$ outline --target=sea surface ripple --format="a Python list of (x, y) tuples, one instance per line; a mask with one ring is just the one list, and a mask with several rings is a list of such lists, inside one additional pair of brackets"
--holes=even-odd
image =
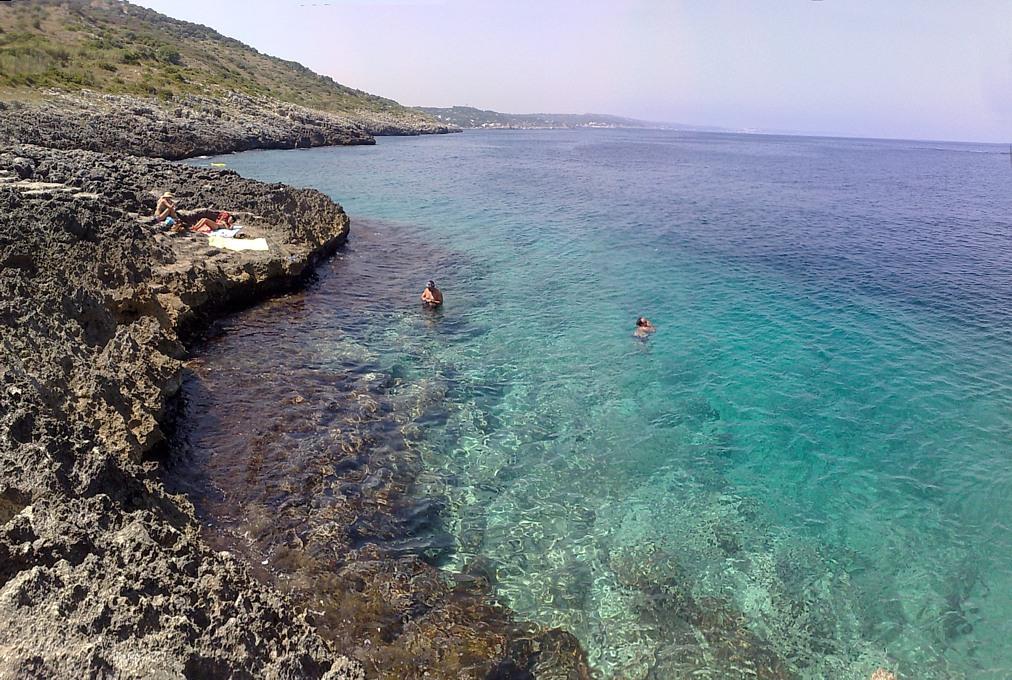
[[(618, 678), (749, 677), (749, 663), (805, 678), (866, 678), (880, 665), (916, 678), (1012, 678), (1012, 213), (1012, 169), (1000, 146), (646, 131), (487, 131), (423, 138), (381, 138), (377, 146), (252, 153), (214, 159), (246, 176), (320, 188), (344, 205), (353, 219), (352, 243), (306, 292), (233, 317), (204, 352), (198, 384), (214, 410), (233, 402), (285, 404), (291, 393), (313, 391), (338, 401), (355, 392), (384, 404), (369, 437), (390, 466), (405, 455), (416, 460), (411, 494), (439, 500), (440, 530), (427, 524), (410, 546), (452, 570), (491, 564), (497, 596), (521, 615), (577, 634), (603, 676)], [(270, 479), (247, 479), (241, 494), (270, 509), (299, 493), (293, 481), (326, 458), (328, 420), (317, 418), (279, 426), (287, 444), (269, 449)], [(252, 436), (237, 423), (202, 424), (203, 473), (234, 487)], [(437, 279), (448, 301), (438, 315), (421, 310), (416, 299), (427, 278)], [(647, 343), (632, 339), (632, 321), (643, 313), (660, 328)]]

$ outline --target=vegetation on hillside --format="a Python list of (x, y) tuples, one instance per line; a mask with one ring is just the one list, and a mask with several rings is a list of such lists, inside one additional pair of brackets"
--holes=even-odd
[(167, 100), (182, 94), (212, 94), (225, 90), (272, 98), (316, 109), (338, 113), (371, 111), (419, 117), (417, 113), (389, 100), (342, 85), (299, 64), (266, 55), (234, 39), (228, 38), (205, 26), (180, 21), (120, 0), (18, 0), (0, 3), (0, 90), (33, 90), (48, 87), (70, 90), (86, 88), (108, 93), (154, 96)]

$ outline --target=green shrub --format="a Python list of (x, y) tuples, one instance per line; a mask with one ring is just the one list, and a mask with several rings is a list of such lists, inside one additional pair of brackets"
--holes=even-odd
[(70, 61), (71, 55), (67, 49), (60, 47), (46, 47), (44, 50), (48, 56), (61, 65), (65, 65)]
[(90, 38), (85, 44), (87, 46), (99, 50), (109, 50), (123, 48), (124, 46), (122, 42), (113, 38), (104, 35), (101, 37)]
[(150, 49), (144, 47), (140, 47), (136, 49), (128, 49), (122, 52), (120, 57), (120, 61), (125, 64), (137, 64), (143, 61), (149, 61), (154, 60), (155, 56)]
[(157, 48), (155, 52), (155, 57), (157, 61), (165, 63), (178, 65), (182, 63), (181, 55), (178, 50), (166, 45), (164, 45)]
[(15, 78), (44, 72), (51, 67), (52, 62), (47, 55), (30, 48), (5, 48), (0, 50), (0, 72), (11, 78)]

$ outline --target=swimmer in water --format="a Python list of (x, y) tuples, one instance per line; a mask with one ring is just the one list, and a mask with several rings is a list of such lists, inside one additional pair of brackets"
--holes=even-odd
[(636, 327), (634, 331), (634, 336), (641, 339), (645, 339), (657, 330), (655, 326), (647, 319), (641, 316), (636, 321)]
[(421, 299), (424, 304), (431, 307), (441, 306), (443, 302), (443, 296), (441, 292), (436, 286), (435, 281), (429, 280), (421, 295)]

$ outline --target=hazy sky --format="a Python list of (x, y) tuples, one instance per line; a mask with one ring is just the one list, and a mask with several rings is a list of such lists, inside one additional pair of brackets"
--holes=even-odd
[(741, 128), (929, 139), (1012, 141), (1012, 0), (433, 0), (270, 0), (138, 0), (141, 4), (175, 17), (205, 24), (273, 55), (300, 62), (347, 85), (392, 98), (409, 105), (468, 105), (508, 112), (612, 113), (653, 120)]

